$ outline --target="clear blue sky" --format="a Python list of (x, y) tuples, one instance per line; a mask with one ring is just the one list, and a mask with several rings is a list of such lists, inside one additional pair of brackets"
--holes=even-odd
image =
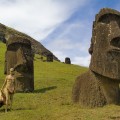
[(0, 22), (4, 24), (26, 33), (32, 37), (39, 41), (50, 50), (63, 62), (65, 57), (70, 57), (72, 61), (72, 63), (80, 65), (87, 66), (89, 65), (90, 57), (88, 53), (88, 49), (90, 45), (90, 43), (92, 32), (92, 27), (93, 21), (95, 17), (95, 14), (97, 14), (101, 8), (105, 8), (106, 7), (115, 9), (119, 11), (120, 9), (120, 1), (118, 0), (0, 0)]

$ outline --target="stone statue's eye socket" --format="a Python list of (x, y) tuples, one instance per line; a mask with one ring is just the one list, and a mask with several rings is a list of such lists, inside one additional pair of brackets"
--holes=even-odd
[(7, 50), (12, 51), (16, 51), (17, 49), (17, 47), (13, 45), (9, 45), (7, 49)]
[(117, 38), (112, 39), (110, 43), (112, 46), (120, 48), (120, 37), (115, 37)]
[(120, 26), (120, 16), (111, 14), (108, 14), (101, 16), (98, 21), (98, 22), (108, 24), (113, 21), (115, 21), (119, 24), (117, 25)]
[(108, 24), (110, 23), (110, 20), (109, 15), (103, 15), (98, 21), (98, 22)]

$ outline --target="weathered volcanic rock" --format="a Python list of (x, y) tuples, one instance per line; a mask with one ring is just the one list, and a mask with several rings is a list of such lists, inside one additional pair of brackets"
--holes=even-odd
[(71, 64), (71, 61), (69, 57), (66, 57), (65, 60), (66, 65), (67, 64)]
[(47, 62), (53, 62), (53, 54), (49, 53), (48, 55), (47, 53)]
[(7, 47), (7, 49), (5, 57), (5, 73), (8, 74), (9, 74), (9, 72), (10, 68), (14, 68), (15, 72), (16, 82), (16, 91), (19, 92), (32, 92), (34, 89), (34, 70), (33, 61), (34, 57), (31, 46), (31, 42), (27, 39), (19, 36), (20, 37), (13, 35), (15, 36), (9, 36), (9, 37), (6, 43)]
[(95, 20), (93, 23), (93, 30), (91, 42), (91, 45), (89, 49), (89, 53), (91, 54), (91, 60), (89, 70), (88, 72), (78, 77), (75, 82), (73, 89), (73, 97), (72, 97), (74, 102), (79, 102), (81, 105), (86, 106), (92, 107), (103, 106), (106, 104), (120, 104), (120, 92), (119, 88), (120, 78), (120, 32), (120, 12), (117, 11), (112, 9), (106, 8), (102, 8), (99, 13), (96, 15)]

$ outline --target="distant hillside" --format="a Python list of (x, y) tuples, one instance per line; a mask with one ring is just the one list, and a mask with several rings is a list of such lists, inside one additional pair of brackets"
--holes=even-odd
[[(39, 42), (33, 38), (24, 33), (18, 31), (12, 28), (6, 26), (0, 23), (0, 40), (3, 40), (1, 41), (5, 43), (6, 41), (6, 37), (9, 35), (17, 35), (25, 37), (31, 41), (32, 45), (33, 52), (36, 54), (43, 54), (41, 55), (45, 56), (50, 53), (53, 53), (47, 49)], [(60, 61), (59, 60), (54, 54), (54, 60)]]

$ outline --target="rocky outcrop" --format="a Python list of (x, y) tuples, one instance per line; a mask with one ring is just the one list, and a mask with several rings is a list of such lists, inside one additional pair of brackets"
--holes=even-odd
[[(32, 51), (36, 54), (40, 54), (41, 55), (42, 54), (44, 56), (48, 56), (46, 55), (51, 53), (52, 55), (52, 52), (47, 49), (39, 42), (33, 38), (29, 36), (28, 35), (18, 31), (12, 28), (6, 26), (2, 24), (0, 24), (0, 40), (5, 43), (6, 43), (8, 37), (11, 36), (15, 36), (13, 35), (18, 36), (19, 36), (30, 40), (31, 42), (32, 47)], [(59, 59), (54, 55), (53, 54), (53, 59), (59, 61)]]

